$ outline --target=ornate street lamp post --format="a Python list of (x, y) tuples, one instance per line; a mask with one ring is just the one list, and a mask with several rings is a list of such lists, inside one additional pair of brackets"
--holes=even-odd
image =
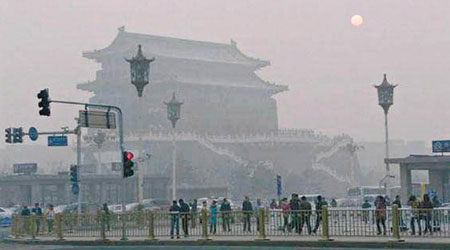
[[(156, 59), (147, 59), (143, 54), (141, 45), (138, 45), (138, 50), (136, 56), (130, 59), (124, 59), (130, 63), (131, 83), (136, 87), (138, 95), (138, 104), (140, 111), (138, 111), (138, 118), (139, 130), (138, 134), (139, 138), (139, 157), (142, 158), (143, 156), (143, 147), (142, 134), (144, 133), (142, 116), (144, 112), (144, 103), (141, 97), (143, 93), (144, 88), (149, 82), (149, 71), (150, 63)], [(143, 161), (139, 162), (137, 167), (138, 183), (137, 193), (138, 199), (137, 199), (139, 204), (142, 204), (143, 196)]]
[[(383, 108), (385, 117), (385, 158), (388, 159), (389, 157), (389, 144), (388, 121), (388, 111), (391, 105), (393, 105), (393, 93), (394, 89), (397, 85), (390, 84), (387, 80), (386, 75), (386, 74), (384, 74), (384, 78), (382, 84), (378, 85), (373, 86), (377, 89), (378, 97), (378, 101), (379, 105)], [(386, 174), (384, 178), (382, 179), (386, 179), (385, 186), (387, 189), (387, 183), (388, 181), (386, 177), (390, 177), (390, 170), (389, 163), (386, 163)]]
[(183, 103), (178, 101), (175, 96), (175, 92), (174, 91), (172, 98), (169, 102), (163, 102), (166, 104), (167, 108), (167, 115), (172, 124), (172, 136), (173, 134), (172, 141), (173, 148), (172, 155), (172, 200), (176, 200), (176, 132), (175, 134), (176, 123), (180, 118), (181, 110), (181, 106)]

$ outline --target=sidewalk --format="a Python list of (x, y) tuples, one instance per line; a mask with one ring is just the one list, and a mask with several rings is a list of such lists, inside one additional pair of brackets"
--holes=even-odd
[(105, 246), (134, 246), (138, 245), (159, 246), (170, 245), (175, 246), (179, 245), (188, 246), (255, 246), (268, 247), (272, 246), (287, 247), (304, 247), (357, 248), (377, 248), (430, 249), (450, 249), (450, 238), (406, 238), (404, 242), (396, 242), (392, 241), (388, 238), (339, 237), (331, 241), (320, 241), (320, 237), (272, 237), (267, 240), (257, 240), (253, 237), (224, 237), (212, 237), (211, 240), (205, 240), (199, 237), (194, 237), (175, 239), (171, 239), (168, 237), (160, 237), (156, 240), (147, 240), (141, 237), (131, 237), (126, 241), (121, 241), (119, 237), (111, 238), (104, 240), (94, 238), (70, 237), (61, 241), (57, 240), (53, 237), (39, 237), (34, 240), (27, 238), (21, 238), (15, 239), (10, 237), (4, 240), (5, 243), (14, 243), (40, 245), (63, 245), (86, 246), (104, 245)]

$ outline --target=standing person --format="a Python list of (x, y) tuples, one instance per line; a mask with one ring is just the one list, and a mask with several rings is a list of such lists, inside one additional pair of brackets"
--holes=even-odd
[(419, 207), (421, 211), (420, 212), (425, 222), (424, 236), (428, 231), (429, 229), (430, 233), (431, 234), (432, 234), (431, 221), (433, 206), (428, 194), (424, 194), (423, 196), (423, 200), (419, 206)]
[(283, 231), (284, 233), (287, 228), (289, 232), (290, 231), (289, 224), (289, 213), (290, 207), (288, 201), (288, 200), (286, 197), (282, 199), (280, 206), (282, 210), (283, 214), (284, 223), (283, 224)]
[(177, 239), (179, 239), (180, 238), (179, 233), (179, 215), (181, 211), (181, 209), (178, 205), (176, 200), (174, 200), (172, 205), (169, 210), (169, 212), (171, 216), (171, 232), (170, 230), (171, 239), (175, 238), (174, 237), (174, 229), (176, 229)]
[(197, 210), (197, 201), (198, 200), (194, 199), (192, 204), (191, 205), (191, 228), (195, 228), (196, 226)]
[[(433, 231), (440, 231), (440, 216), (442, 212), (443, 211), (435, 210), (433, 212)], [(439, 208), (441, 205), (441, 203), (436, 195), (434, 195), (432, 200), (433, 208)]]
[(23, 228), (24, 232), (29, 233), (29, 221), (28, 216), (30, 216), (30, 211), (26, 204), (24, 204), (21, 211), (21, 214), (23, 222)]
[(215, 234), (216, 234), (217, 228), (217, 213), (218, 215), (217, 201), (215, 200), (214, 199), (210, 207), (210, 233)]
[(332, 198), (334, 199), (332, 199), (330, 204), (332, 208), (333, 208), (337, 207), (337, 203), (336, 199)]
[(44, 215), (45, 219), (46, 217), (48, 228), (48, 233), (52, 233), (53, 229), (54, 214), (54, 208), (52, 204), (50, 204)]
[(383, 227), (383, 235), (386, 235), (386, 226), (385, 222), (386, 218), (386, 204), (384, 199), (381, 195), (377, 197), (377, 201), (376, 204), (377, 204), (375, 213), (376, 215), (377, 235), (381, 235), (381, 230), (380, 223)]
[(32, 209), (31, 212), (36, 215), (36, 234), (38, 234), (40, 229), (40, 224), (42, 217), (43, 213), (41, 207), (40, 208), (39, 203), (35, 203), (35, 205)]
[(243, 217), (244, 222), (243, 229), (244, 233), (247, 229), (248, 232), (251, 232), (251, 216), (253, 212), (252, 204), (250, 201), (248, 196), (245, 196), (245, 200), (244, 200), (242, 205)]
[(317, 198), (316, 205), (315, 203), (316, 219), (315, 225), (313, 231), (315, 233), (316, 233), (320, 225), (320, 223), (322, 219), (322, 207), (327, 205), (327, 202), (323, 199), (321, 195), (318, 195)]
[[(400, 224), (399, 226), (402, 231), (406, 230), (406, 226), (403, 220), (403, 215), (401, 210), (399, 210)], [(394, 204), (397, 205), (398, 209), (401, 209), (402, 207), (401, 200), (399, 195), (397, 195), (396, 194), (395, 199), (392, 203), (394, 206)]]
[(104, 203), (103, 206), (102, 211), (104, 216), (103, 220), (104, 219), (106, 226), (106, 230), (109, 231), (110, 231), (110, 211), (109, 211), (107, 203)]
[(291, 224), (292, 222), (291, 229), (294, 228), (295, 228), (295, 232), (300, 234), (299, 227), (300, 222), (299, 219), (300, 201), (298, 197), (298, 194), (294, 193), (293, 193), (291, 197), (290, 204), (290, 208), (292, 219)]
[(179, 199), (179, 201), (181, 212), (182, 224), (182, 228), (184, 233), (184, 237), (188, 237), (188, 222), (190, 210), (189, 205), (182, 200), (184, 199)]
[(303, 227), (304, 224), (306, 223), (307, 228), (309, 236), (311, 233), (311, 229), (310, 218), (312, 210), (312, 208), (310, 202), (308, 202), (305, 196), (303, 196), (301, 197), (300, 206), (300, 219), (299, 234), (301, 234)]
[(271, 203), (270, 204), (270, 209), (278, 209), (278, 207), (277, 203), (275, 199), (272, 199)]
[(411, 208), (411, 219), (410, 223), (411, 229), (411, 235), (415, 235), (415, 222), (417, 223), (419, 231), (419, 235), (423, 234), (422, 233), (421, 227), (421, 223), (419, 217), (419, 203), (414, 195), (411, 195), (408, 201), (408, 204)]
[(274, 199), (272, 199), (272, 200), (269, 207), (270, 211), (270, 221), (271, 229), (281, 228), (279, 227), (281, 226), (277, 224), (280, 224), (279, 220), (281, 217), (277, 212), (276, 210), (279, 209), (279, 205), (278, 205), (276, 200)]
[(364, 209), (363, 214), (363, 220), (365, 223), (366, 225), (369, 220), (369, 211), (366, 210), (369, 210), (371, 208), (371, 204), (369, 203), (367, 199), (365, 199), (364, 203), (362, 205), (362, 209)]
[(27, 205), (25, 204), (24, 204), (21, 212), (21, 216), (28, 216), (30, 215), (30, 211)]
[(229, 202), (225, 197), (220, 207), (220, 211), (222, 215), (222, 221), (223, 231), (226, 232), (226, 231), (230, 232), (231, 230), (230, 226), (231, 216), (231, 206)]
[(263, 207), (261, 203), (261, 200), (259, 199), (257, 199), (256, 203), (255, 210), (254, 214), (256, 219), (257, 225), (257, 229), (258, 233), (260, 229), (259, 212), (260, 208), (262, 208)]

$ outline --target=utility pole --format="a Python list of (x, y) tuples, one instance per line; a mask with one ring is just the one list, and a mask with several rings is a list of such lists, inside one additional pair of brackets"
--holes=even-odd
[(81, 206), (82, 188), (80, 180), (81, 174), (81, 132), (80, 121), (78, 118), (77, 121), (78, 124), (75, 130), (77, 137), (77, 160), (78, 174), (79, 190), (77, 195), (78, 205), (77, 210), (79, 217), (81, 214)]

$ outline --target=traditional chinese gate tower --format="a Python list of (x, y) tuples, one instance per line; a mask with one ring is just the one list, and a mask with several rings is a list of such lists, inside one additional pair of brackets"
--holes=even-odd
[(137, 100), (134, 87), (130, 85), (129, 65), (123, 60), (134, 55), (138, 44), (142, 45), (144, 55), (148, 58), (155, 57), (155, 61), (152, 65), (150, 75), (150, 84), (144, 91), (143, 95), (148, 113), (144, 117), (147, 128), (169, 129), (163, 101), (175, 91), (178, 99), (183, 100), (183, 117), (177, 126), (180, 130), (191, 131), (198, 133), (223, 134), (267, 133), (278, 129), (277, 106), (272, 96), (280, 92), (287, 90), (287, 86), (273, 84), (261, 79), (256, 75), (254, 71), (271, 64), (267, 61), (252, 58), (245, 55), (238, 49), (234, 40), (229, 44), (213, 43), (172, 38), (126, 32), (123, 28), (119, 28), (119, 33), (110, 45), (106, 48), (82, 53), (84, 57), (95, 60), (101, 64), (101, 69), (97, 71), (95, 81), (79, 84), (78, 89), (89, 91), (95, 95), (89, 101), (96, 103), (105, 103), (119, 106), (124, 110), (125, 118), (125, 129), (130, 130), (137, 128), (136, 115)]

